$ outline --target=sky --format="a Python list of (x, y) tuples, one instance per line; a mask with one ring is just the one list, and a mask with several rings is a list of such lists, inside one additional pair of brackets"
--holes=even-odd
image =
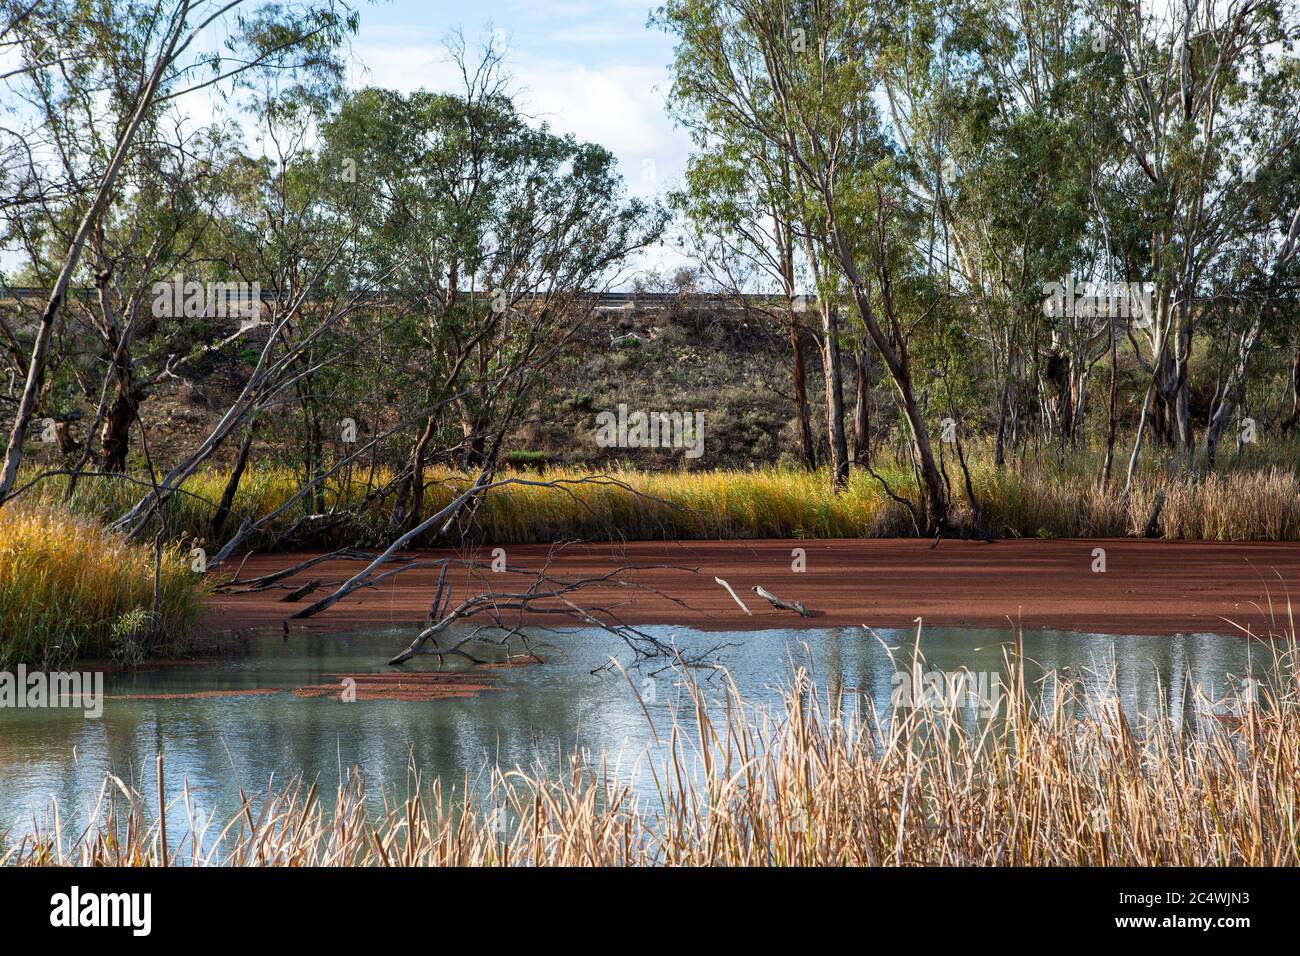
[[(603, 145), (617, 157), (629, 194), (650, 199), (679, 184), (691, 146), (686, 131), (676, 128), (665, 110), (673, 45), (669, 35), (647, 25), (652, 0), (551, 0), (543, 3), (518, 0), (381, 0), (360, 5), (360, 29), (351, 42), (352, 86), (374, 85), (409, 92), (417, 89), (454, 90), (459, 80), (448, 61), (444, 41), (452, 30), (461, 29), (471, 49), (479, 48), (494, 31), (507, 50), (505, 63), (520, 110), (560, 132)], [(639, 257), (634, 268), (670, 269), (683, 260), (672, 249), (659, 248)]]
[[(478, 51), (495, 32), (496, 45), (506, 50), (505, 65), (518, 108), (537, 123), (547, 123), (554, 131), (606, 146), (616, 157), (629, 194), (651, 200), (679, 184), (691, 147), (686, 132), (674, 126), (665, 108), (673, 46), (670, 36), (646, 25), (654, 0), (549, 0), (540, 3), (511, 0), (352, 0), (360, 14), (359, 31), (350, 41), (350, 86), (380, 86), (408, 93), (415, 90), (456, 91), (460, 81), (443, 45), (453, 30), (461, 30), (471, 51)], [(615, 279), (616, 287), (627, 287), (636, 274), (652, 269), (668, 272), (688, 261), (666, 242), (633, 258), (627, 271)], [(212, 122), (219, 112), (216, 90), (202, 90), (186, 95), (181, 109), (197, 126)], [(218, 48), (226, 28), (219, 22), (201, 33), (194, 49), (205, 51)], [(15, 249), (0, 249), (0, 270), (15, 269), (21, 261)], [(0, 71), (17, 64), (17, 51), (0, 52)], [(254, 152), (268, 145), (249, 140), (244, 146)]]

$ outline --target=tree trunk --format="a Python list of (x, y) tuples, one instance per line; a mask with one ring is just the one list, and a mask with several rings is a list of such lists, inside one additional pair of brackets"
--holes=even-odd
[(792, 303), (789, 314), (789, 330), (792, 361), (792, 380), (801, 445), (801, 455), (804, 468), (809, 471), (815, 471), (817, 466), (816, 447), (812, 431), (810, 407), (807, 394), (806, 375), (802, 346), (801, 325)]
[(855, 304), (872, 339), (888, 371), (898, 396), (900, 406), (911, 430), (913, 448), (924, 486), (925, 502), (926, 534), (949, 526), (949, 508), (943, 480), (938, 468), (928, 436), (928, 429), (916, 398), (906, 353), (895, 350), (881, 328), (872, 309), (869, 297), (857, 274), (855, 264), (841, 256), (841, 262), (845, 264), (853, 290)]
[(1290, 386), (1291, 390), (1291, 414), (1282, 423), (1282, 431), (1288, 434), (1296, 429), (1297, 425), (1300, 421), (1300, 344), (1292, 349), (1291, 378)]
[(106, 413), (100, 436), (100, 457), (102, 470), (111, 473), (125, 473), (129, 448), (130, 427), (136, 422), (141, 393), (132, 380), (128, 371), (125, 380), (120, 379), (115, 385), (115, 396)]
[(832, 476), (833, 488), (837, 491), (847, 485), (849, 470), (849, 458), (844, 423), (844, 412), (842, 380), (838, 339), (838, 308), (827, 299), (820, 304), (824, 331), (822, 351), (825, 384), (829, 442), (831, 451)]
[(868, 402), (871, 383), (870, 354), (868, 348), (864, 345), (855, 352), (854, 360), (855, 376), (854, 439), (854, 463), (862, 468), (870, 465), (869, 407)]
[(1205, 442), (1206, 470), (1212, 470), (1216, 461), (1217, 450), (1223, 431), (1233, 412), (1237, 398), (1244, 385), (1251, 355), (1262, 325), (1263, 313), (1261, 308), (1239, 340), (1236, 360), (1228, 372), (1216, 397), (1215, 405), (1206, 430)]
[(1110, 331), (1109, 337), (1111, 366), (1110, 370), (1108, 415), (1105, 459), (1103, 469), (1101, 485), (1103, 493), (1107, 490), (1111, 479), (1114, 462), (1114, 454), (1117, 430), (1117, 336), (1115, 321), (1112, 317), (1109, 321)]
[[(780, 212), (778, 208), (774, 208), (772, 214), (777, 228), (781, 257), (781, 278), (788, 313), (792, 382), (800, 440), (802, 462), (806, 470), (815, 472), (817, 465), (817, 451), (812, 429), (810, 406), (808, 402), (802, 331), (803, 325), (795, 303), (795, 285), (794, 242), (789, 221)], [(786, 188), (788, 189), (788, 169)]]
[(1188, 297), (1180, 304), (1175, 356), (1176, 382), (1173, 408), (1175, 419), (1176, 436), (1187, 459), (1188, 467), (1195, 464), (1195, 438), (1191, 415), (1189, 367), (1192, 355), (1193, 330), (1191, 309)]
[(142, 88), (131, 116), (121, 133), (111, 158), (99, 182), (94, 195), (72, 239), (41, 318), (31, 353), (29, 368), (11, 430), (3, 464), (0, 468), (0, 507), (9, 498), (16, 480), (27, 432), (35, 406), (36, 396), (44, 382), (49, 341), (86, 242), (109, 202), (129, 150), (154, 98), (166, 68), (170, 63), (185, 25), (182, 15), (170, 24), (159, 56)]
[(408, 511), (408, 527), (413, 527), (421, 523), (424, 489), (424, 464), (426, 448), (434, 430), (434, 416), (429, 416), (426, 421), (426, 425), (413, 450), (411, 460), (410, 507)]
[(219, 535), (224, 524), (230, 515), (236, 493), (247, 465), (256, 428), (256, 417), (250, 423), (239, 448), (235, 465), (225, 486), (219, 506), (212, 519), (211, 532), (214, 539)]
[(1072, 401), (1069, 362), (1054, 346), (1047, 356), (1045, 367), (1045, 377), (1055, 398), (1055, 422), (1058, 440), (1064, 445), (1068, 442), (1073, 432), (1074, 410)]
[(995, 466), (1001, 468), (1005, 463), (1005, 455), (1007, 432), (1009, 424), (1009, 417), (1011, 397), (1011, 383), (1008, 375), (1008, 380), (1001, 391), (1000, 395), (994, 452)]

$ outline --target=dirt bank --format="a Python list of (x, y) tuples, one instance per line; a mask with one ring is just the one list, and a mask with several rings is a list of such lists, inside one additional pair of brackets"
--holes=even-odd
[[(1191, 631), (1236, 632), (1224, 619), (1267, 631), (1269, 593), (1283, 621), (1288, 590), (1300, 582), (1300, 543), (1217, 543), (1112, 539), (977, 542), (945, 541), (932, 550), (926, 540), (851, 540), (684, 542), (639, 542), (626, 545), (580, 544), (554, 551), (546, 545), (506, 547), (508, 566), (536, 571), (550, 558), (551, 573), (568, 579), (602, 573), (622, 565), (675, 565), (699, 572), (658, 568), (632, 570), (627, 577), (663, 593), (608, 589), (583, 592), (583, 603), (613, 606), (628, 624), (684, 624), (712, 630), (807, 626), (909, 626), (918, 615), (931, 625), (1002, 626), (1009, 617), (1027, 626), (1132, 634), (1166, 634)], [(363, 625), (416, 623), (428, 613), (436, 577), (433, 568), (421, 567), (390, 577), (375, 588), (358, 591), (325, 612), (293, 627), (344, 629)], [(361, 563), (341, 560), (322, 563), (283, 582), (284, 587), (247, 594), (215, 595), (203, 624), (208, 633), (256, 627), (277, 627), (292, 612), (329, 591), (324, 587), (298, 604), (280, 603), (289, 590), (317, 578), (334, 584), (361, 570)], [(491, 548), (423, 553), (413, 555), (418, 561), (448, 555), (476, 561), (476, 571), (456, 567), (448, 574), (455, 602), (482, 591), (485, 576), (501, 589), (523, 590), (524, 576), (490, 573)], [(309, 555), (254, 555), (242, 566), (242, 579), (268, 574)], [(758, 584), (786, 600), (803, 602), (816, 615), (806, 618), (772, 607), (750, 590)], [(748, 618), (714, 578), (728, 580), (754, 614)], [(793, 548), (806, 550), (806, 571), (792, 571)], [(1095, 548), (1105, 549), (1105, 573), (1093, 571)]]

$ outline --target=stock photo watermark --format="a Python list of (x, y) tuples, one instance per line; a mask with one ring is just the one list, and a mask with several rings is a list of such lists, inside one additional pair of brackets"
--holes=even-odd
[(899, 670), (894, 673), (891, 682), (892, 689), (890, 702), (893, 709), (918, 710), (968, 710), (983, 718), (990, 718), (996, 715), (1001, 705), (1003, 696), (1003, 684), (1000, 674), (986, 671), (974, 672), (967, 670)]
[(243, 328), (261, 323), (262, 297), (260, 282), (202, 282), (195, 280), (186, 281), (179, 273), (172, 280), (153, 283), (152, 315), (156, 318), (234, 318), (239, 320)]
[(57, 928), (130, 928), (134, 937), (145, 937), (151, 934), (152, 894), (147, 892), (118, 893), (82, 891), (79, 886), (73, 885), (68, 892), (54, 894), (51, 898), (50, 926)]
[(630, 412), (627, 404), (619, 403), (617, 411), (605, 410), (596, 415), (596, 444), (602, 448), (682, 449), (687, 459), (699, 459), (704, 454), (704, 413), (700, 411), (676, 412), (635, 410)]
[(103, 672), (58, 672), (28, 671), (24, 664), (19, 664), (15, 672), (0, 671), (0, 709), (48, 709), (53, 708), (82, 709), (87, 719), (98, 719), (103, 715)]
[(1045, 282), (1042, 286), (1044, 314), (1050, 317), (1092, 317), (1130, 320), (1137, 328), (1151, 325), (1155, 284), (1151, 282), (1080, 281), (1071, 274), (1060, 281)]

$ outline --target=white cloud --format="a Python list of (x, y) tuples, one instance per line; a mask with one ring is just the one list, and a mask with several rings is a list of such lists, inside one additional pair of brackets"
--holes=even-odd
[[(668, 82), (666, 68), (631, 65), (596, 66), (559, 60), (539, 60), (519, 56), (507, 58), (507, 69), (511, 76), (520, 110), (557, 131), (606, 146), (618, 159), (630, 192), (651, 197), (679, 180), (689, 151), (689, 141), (684, 131), (675, 128), (664, 110), (664, 90)], [(353, 70), (353, 85), (375, 85), (409, 92), (419, 88), (455, 91), (460, 79), (441, 46), (424, 44), (353, 49), (364, 69)]]
[[(563, 24), (557, 15), (552, 26), (556, 39), (574, 48), (556, 56), (561, 43), (542, 43), (549, 55), (533, 55), (523, 44), (539, 37), (534, 23), (499, 26), (510, 41), (505, 63), (520, 110), (539, 123), (546, 122), (552, 130), (605, 146), (616, 156), (629, 193), (649, 200), (678, 185), (691, 147), (687, 133), (675, 127), (663, 107), (669, 82), (666, 53), (662, 65), (642, 47), (630, 56), (628, 31), (596, 16), (577, 17), (589, 8), (577, 3), (569, 14), (586, 22)], [(462, 82), (439, 37), (417, 28), (411, 33), (383, 27), (351, 47), (355, 62), (350, 79), (354, 87), (370, 85), (410, 92), (418, 89), (456, 91)], [(661, 246), (634, 258), (632, 271), (654, 268), (669, 271), (686, 261), (676, 249)], [(481, 38), (477, 32), (465, 32), (471, 51)]]
[(687, 144), (683, 133), (674, 129), (663, 109), (663, 96), (660, 90), (667, 80), (663, 71), (645, 67), (592, 67), (568, 64), (525, 65), (514, 72), (522, 91), (520, 98), (522, 108), (548, 122), (555, 128), (586, 140), (601, 143), (623, 159), (654, 158), (659, 165), (672, 164), (674, 158), (684, 158)]

